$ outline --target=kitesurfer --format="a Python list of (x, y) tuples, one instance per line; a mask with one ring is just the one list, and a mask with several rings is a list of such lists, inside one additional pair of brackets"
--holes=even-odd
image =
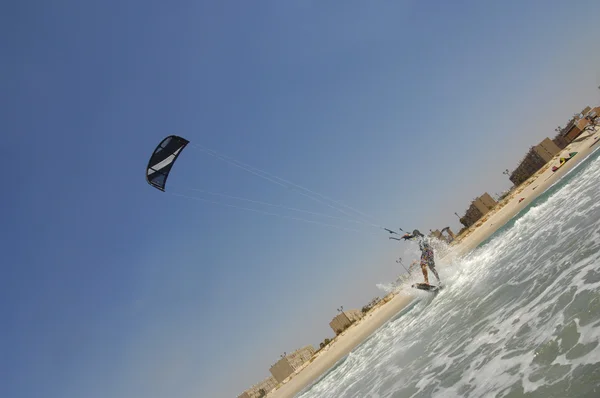
[(420, 231), (415, 229), (411, 234), (406, 234), (402, 236), (402, 239), (407, 240), (416, 239), (419, 245), (421, 252), (421, 259), (420, 264), (424, 277), (425, 283), (429, 285), (427, 266), (429, 268), (436, 278), (441, 286), (441, 281), (437, 271), (435, 267), (434, 254), (433, 248), (431, 246), (424, 235), (420, 233)]

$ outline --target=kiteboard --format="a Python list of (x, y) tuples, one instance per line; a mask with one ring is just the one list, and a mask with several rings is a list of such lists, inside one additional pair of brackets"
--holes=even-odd
[(427, 291), (436, 292), (441, 289), (441, 286), (430, 285), (425, 283), (419, 283), (412, 285), (413, 288), (417, 288), (418, 289)]

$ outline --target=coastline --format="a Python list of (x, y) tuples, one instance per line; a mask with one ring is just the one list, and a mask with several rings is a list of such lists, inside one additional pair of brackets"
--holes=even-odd
[[(462, 235), (457, 237), (451, 248), (441, 260), (447, 257), (459, 257), (467, 254), (478, 246), (501, 228), (536, 199), (545, 192), (600, 147), (600, 128), (586, 135), (578, 142), (571, 143), (542, 168), (522, 184), (506, 198), (501, 201), (477, 223)], [(567, 162), (556, 172), (552, 172), (552, 166), (558, 165), (560, 157), (568, 157), (570, 152), (577, 152), (577, 155)]]
[[(477, 247), (524, 209), (534, 200), (546, 191), (596, 150), (600, 147), (600, 132), (598, 128), (594, 132), (584, 134), (580, 141), (571, 143), (551, 160), (547, 164), (500, 202), (478, 222), (455, 240), (446, 254), (439, 261), (449, 258), (464, 256)], [(304, 367), (300, 369), (286, 382), (268, 394), (268, 398), (291, 398), (316, 381), (339, 361), (362, 343), (378, 329), (405, 308), (414, 300), (414, 296), (407, 292), (394, 293), (391, 299), (370, 311), (366, 316), (335, 338), (333, 342), (318, 353)], [(552, 166), (558, 165), (560, 157), (567, 157), (570, 152), (578, 152), (576, 156), (567, 162), (556, 172), (552, 172)]]
[(291, 398), (315, 381), (355, 348), (363, 342), (379, 328), (405, 308), (413, 301), (414, 297), (404, 294), (395, 294), (389, 301), (373, 309), (362, 319), (351, 326), (338, 336), (337, 336), (333, 342), (318, 353), (313, 357), (308, 365), (298, 371), (290, 380), (268, 394), (267, 397), (272, 398)]

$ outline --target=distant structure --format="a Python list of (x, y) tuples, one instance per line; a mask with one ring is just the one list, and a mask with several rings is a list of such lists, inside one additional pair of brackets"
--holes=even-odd
[[(442, 237), (447, 243), (450, 243), (454, 241), (455, 237), (455, 235), (449, 226), (444, 228), (441, 230)], [(446, 236), (444, 236), (444, 232), (446, 232)]]
[(270, 376), (259, 383), (254, 385), (250, 388), (237, 397), (239, 398), (262, 398), (266, 396), (270, 392), (276, 388), (277, 384), (277, 380), (274, 377)]
[(554, 156), (560, 152), (560, 148), (551, 140), (549, 138), (545, 138), (544, 140), (540, 142), (537, 146), (534, 147), (534, 151), (546, 162), (550, 161)]
[(593, 124), (596, 125), (600, 122), (600, 107), (595, 107), (589, 111), (585, 117)]
[[(538, 171), (556, 155), (562, 150), (553, 140), (546, 138), (536, 146), (532, 147), (509, 177), (510, 181), (516, 186), (520, 185)], [(569, 141), (564, 137), (565, 142)]]
[(362, 311), (358, 310), (349, 310), (347, 311), (343, 311), (335, 317), (332, 320), (329, 324), (333, 331), (338, 335), (355, 322), (363, 317)]
[(447, 243), (451, 243), (455, 238), (455, 235), (450, 228), (451, 227), (446, 227), (441, 230), (442, 231), (438, 230), (430, 231), (430, 236)]
[(315, 352), (313, 345), (309, 345), (299, 349), (294, 352), (283, 357), (270, 368), (270, 372), (275, 380), (280, 383), (282, 382), (292, 374), (305, 363), (311, 359)]
[(433, 230), (435, 231), (430, 230), (430, 235), (428, 236), (433, 237), (437, 239), (442, 240), (443, 240), (442, 232), (438, 230)]
[(572, 118), (567, 125), (567, 126), (561, 129), (556, 136), (553, 141), (562, 149), (575, 140), (589, 127), (597, 125), (599, 121), (600, 111), (600, 107), (591, 108), (588, 106)]
[(497, 203), (487, 192), (479, 197), (473, 200), (470, 206), (467, 210), (464, 216), (460, 218), (460, 222), (467, 228), (471, 226), (477, 222), (483, 215), (489, 212)]
[(562, 135), (567, 143), (571, 143), (580, 136), (585, 129), (590, 123), (590, 119), (583, 118), (581, 119), (572, 119), (568, 125), (568, 129), (566, 128), (562, 130), (563, 134)]

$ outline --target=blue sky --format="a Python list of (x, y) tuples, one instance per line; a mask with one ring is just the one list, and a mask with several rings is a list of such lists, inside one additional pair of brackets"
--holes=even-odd
[[(459, 229), (455, 212), (463, 213), (471, 199), (486, 191), (494, 193), (510, 187), (501, 170), (514, 168), (529, 146), (536, 144), (585, 105), (600, 103), (599, 3), (594, 1), (420, 2), (241, 2), (77, 1), (17, 1), (3, 6), (0, 13), (2, 158), (4, 173), (0, 299), (0, 397), (231, 397), (268, 375), (268, 368), (282, 353), (332, 336), (328, 323), (338, 306), (359, 307), (381, 292), (375, 285), (392, 281), (400, 271), (394, 261), (397, 255), (417, 253), (410, 245), (396, 246), (379, 230), (360, 225), (357, 233), (190, 200), (154, 190), (145, 183), (143, 172), (151, 152), (161, 139), (172, 133), (351, 205), (388, 227), (425, 230), (447, 226)], [(185, 189), (196, 188), (344, 217), (341, 213), (188, 147), (177, 162), (169, 182), (172, 191), (199, 196)], [(311, 218), (279, 209), (258, 207), (281, 214)], [(354, 224), (316, 218), (348, 228)]]

